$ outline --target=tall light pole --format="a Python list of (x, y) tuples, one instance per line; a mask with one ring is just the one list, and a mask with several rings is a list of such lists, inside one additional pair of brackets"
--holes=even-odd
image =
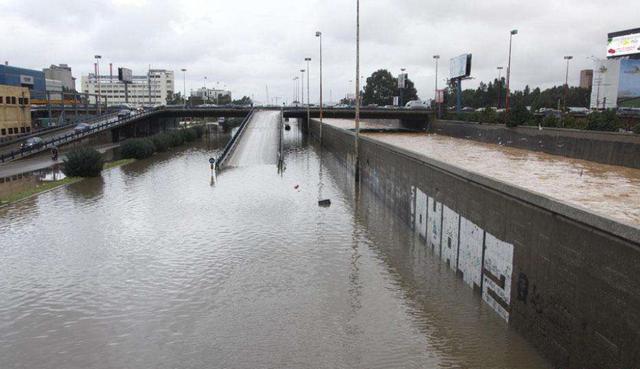
[(359, 147), (360, 119), (360, 62), (360, 11), (359, 0), (356, 0), (356, 77), (356, 94), (355, 117), (355, 143), (354, 147), (355, 151), (355, 181), (359, 183)]
[(307, 62), (307, 129), (309, 128), (310, 110), (310, 85), (309, 81), (310, 69), (310, 64), (311, 58), (309, 57), (305, 57), (305, 61)]
[(319, 108), (319, 114), (320, 126), (319, 137), (321, 143), (322, 137), (323, 113), (323, 89), (322, 66), (322, 32), (316, 31), (316, 35), (319, 39), (319, 67), (320, 85)]
[(304, 77), (305, 69), (301, 69), (300, 71), (301, 73), (301, 102), (304, 107)]
[(101, 58), (101, 55), (95, 55), (96, 62), (97, 84), (97, 103), (98, 115), (102, 114), (101, 113), (101, 87), (99, 62)]
[(566, 113), (567, 106), (568, 86), (569, 63), (569, 62), (572, 58), (573, 60), (573, 56), (563, 56), (566, 61), (566, 72), (564, 88), (564, 107), (563, 109)]
[(502, 99), (501, 93), (502, 87), (501, 76), (501, 72), (503, 69), (503, 67), (501, 66), (497, 66), (498, 74), (498, 98), (497, 109), (500, 109), (501, 107), (501, 97)]
[(183, 73), (183, 107), (187, 106), (186, 105), (186, 73), (187, 69), (183, 68), (181, 70)]
[(436, 115), (439, 116), (440, 114), (440, 104), (436, 101), (438, 101), (438, 63), (440, 56), (441, 55), (433, 55), (433, 59), (435, 60), (435, 83), (434, 96), (434, 100), (436, 103)]
[(507, 121), (510, 117), (509, 118), (510, 104), (510, 85), (511, 63), (512, 40), (512, 37), (518, 33), (517, 29), (515, 29), (510, 31), (509, 51), (508, 60), (507, 72), (506, 89), (506, 99), (505, 106), (507, 117)]

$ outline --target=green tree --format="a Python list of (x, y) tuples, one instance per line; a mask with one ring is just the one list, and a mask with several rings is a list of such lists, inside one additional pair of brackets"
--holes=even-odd
[[(374, 104), (381, 105), (389, 105), (393, 103), (393, 96), (400, 96), (400, 91), (398, 88), (398, 80), (387, 69), (379, 69), (367, 78), (363, 93), (362, 105)], [(402, 92), (402, 102), (403, 104), (409, 101), (419, 99), (415, 85), (411, 80), (407, 78), (405, 87)]]
[(396, 96), (397, 86), (397, 79), (387, 70), (381, 69), (374, 72), (371, 76), (367, 78), (363, 96), (363, 105), (375, 104), (382, 105), (388, 105), (393, 103), (393, 96)]
[(233, 100), (233, 102), (232, 102), (234, 105), (251, 106), (253, 105), (253, 102), (250, 97), (246, 96), (243, 96), (241, 99)]

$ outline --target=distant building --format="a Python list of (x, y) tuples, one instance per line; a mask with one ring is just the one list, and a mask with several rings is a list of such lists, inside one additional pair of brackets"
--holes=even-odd
[(61, 81), (63, 89), (66, 91), (76, 91), (75, 79), (72, 75), (71, 67), (66, 64), (59, 64), (58, 66), (52, 65), (48, 68), (44, 68), (43, 70), (46, 79), (55, 80)]
[(41, 71), (10, 66), (3, 63), (0, 67), (0, 85), (7, 85), (28, 88), (32, 99), (46, 99), (46, 86), (44, 73)]
[(10, 136), (31, 132), (30, 89), (26, 87), (0, 84), (0, 139)]
[(59, 80), (46, 78), (45, 80), (46, 90), (49, 100), (63, 100), (63, 91), (64, 89), (63, 82)]
[[(159, 69), (152, 69), (145, 75), (133, 75), (132, 82), (128, 84), (128, 104), (136, 107), (152, 105), (167, 104), (167, 98), (172, 98), (174, 91), (174, 72), (169, 70)], [(107, 105), (122, 105), (126, 103), (124, 83), (107, 75), (102, 75), (98, 78), (93, 74), (81, 76), (81, 90), (83, 93), (96, 94), (100, 94), (102, 101), (106, 100)], [(92, 104), (96, 102), (96, 96), (90, 96), (89, 100)]]
[(593, 69), (584, 69), (586, 70), (581, 70), (580, 75), (580, 83), (579, 88), (591, 89), (593, 80)]
[(232, 97), (230, 90), (210, 89), (203, 87), (196, 90), (191, 90), (190, 95), (197, 98), (201, 99), (205, 102), (210, 102), (214, 103), (224, 96), (228, 96), (230, 100)]

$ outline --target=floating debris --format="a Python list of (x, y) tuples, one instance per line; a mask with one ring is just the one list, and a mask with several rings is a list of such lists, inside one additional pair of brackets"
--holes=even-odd
[(325, 200), (320, 200), (318, 201), (318, 205), (324, 207), (329, 207), (331, 204), (331, 200), (329, 199), (323, 199)]

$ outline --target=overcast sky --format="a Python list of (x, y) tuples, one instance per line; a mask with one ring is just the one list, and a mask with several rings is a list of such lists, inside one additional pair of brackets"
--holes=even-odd
[[(93, 70), (93, 55), (103, 55), (101, 71), (108, 70), (108, 63), (132, 68), (135, 74), (145, 74), (147, 67), (171, 69), (176, 72), (176, 90), (183, 90), (180, 68), (187, 68), (186, 79), (187, 90), (202, 86), (206, 75), (209, 88), (217, 81), (231, 89), (235, 97), (249, 95), (260, 101), (265, 100), (265, 86), (269, 86), (269, 94), (290, 102), (293, 88), (292, 78), (305, 66), (304, 57), (311, 56), (311, 99), (316, 102), (318, 94), (319, 50), (315, 30), (323, 31), (323, 43), (325, 99), (337, 100), (355, 89), (349, 82), (355, 78), (355, 0), (181, 0), (106, 0), (102, 1), (0, 0), (0, 59), (16, 66), (39, 69), (51, 64), (68, 63), (77, 78)], [(629, 0), (539, 0), (533, 1), (479, 0), (361, 0), (361, 74), (366, 77), (379, 68), (385, 68), (396, 74), (404, 67), (416, 85), (420, 98), (433, 98), (435, 67), (432, 56), (440, 53), (439, 84), (446, 78), (450, 58), (466, 52), (473, 53), (473, 78), (463, 87), (476, 87), (479, 81), (497, 77), (496, 66), (507, 64), (509, 29), (518, 28), (519, 34), (514, 38), (512, 68), (512, 86), (519, 90), (526, 84), (545, 87), (563, 83), (565, 70), (563, 55), (574, 55), (569, 76), (570, 85), (578, 83), (580, 69), (593, 67), (589, 56), (605, 57), (607, 32), (640, 27), (640, 2)]]

